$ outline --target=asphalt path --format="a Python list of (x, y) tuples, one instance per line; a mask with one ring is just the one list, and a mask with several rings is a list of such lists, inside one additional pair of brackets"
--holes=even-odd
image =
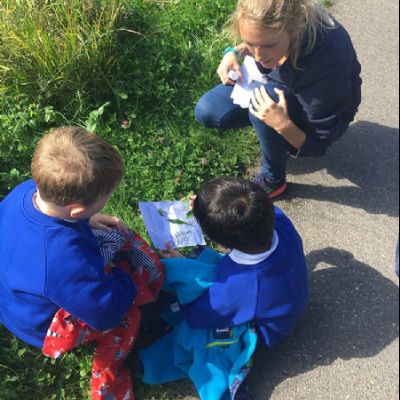
[(255, 400), (324, 400), (333, 399), (394, 400), (399, 398), (399, 343), (398, 339), (399, 315), (399, 298), (398, 279), (394, 272), (394, 261), (399, 225), (399, 2), (391, 0), (339, 0), (332, 11), (349, 31), (363, 67), (363, 101), (356, 120), (345, 135), (322, 158), (290, 160), (288, 180), (291, 184), (285, 197), (276, 202), (290, 217), (302, 235), (310, 271), (310, 301), (308, 309), (295, 335), (272, 351), (258, 349), (255, 364), (250, 378)]

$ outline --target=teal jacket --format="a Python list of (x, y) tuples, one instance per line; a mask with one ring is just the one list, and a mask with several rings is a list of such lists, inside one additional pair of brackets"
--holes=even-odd
[[(257, 334), (251, 323), (242, 324), (231, 328), (211, 329), (195, 329), (190, 327), (186, 321), (182, 321), (170, 333), (139, 353), (144, 366), (144, 382), (148, 384), (160, 384), (180, 379), (189, 378), (196, 388), (202, 400), (229, 400), (234, 399), (238, 389), (250, 370), (252, 356), (255, 350), (257, 342)], [(196, 260), (186, 259), (169, 259), (163, 260), (166, 273), (164, 290), (175, 293), (182, 305), (189, 304), (200, 296), (212, 286), (215, 280), (215, 267), (223, 256), (209, 249), (205, 249)]]

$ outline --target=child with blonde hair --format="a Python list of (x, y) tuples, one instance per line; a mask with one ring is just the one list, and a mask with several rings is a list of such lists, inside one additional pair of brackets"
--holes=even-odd
[[(117, 151), (100, 137), (81, 128), (68, 127), (56, 129), (43, 137), (39, 142), (34, 153), (31, 168), (33, 178), (21, 184), (11, 191), (0, 204), (0, 293), (0, 322), (17, 337), (29, 344), (43, 349), (43, 353), (56, 358), (76, 346), (93, 341), (97, 342), (91, 379), (92, 399), (105, 399), (128, 400), (134, 398), (129, 370), (123, 364), (138, 332), (140, 320), (139, 302), (154, 301), (162, 284), (162, 271), (157, 257), (137, 234), (128, 231), (125, 225), (119, 218), (105, 215), (99, 213), (118, 186), (123, 176), (124, 170), (123, 162)], [(106, 272), (105, 266), (110, 247), (99, 232), (110, 235), (111, 243), (116, 238), (118, 242), (114, 254), (119, 250), (139, 255), (131, 266), (125, 262), (110, 264)], [(158, 270), (151, 282), (145, 279), (143, 270)], [(149, 296), (143, 296), (146, 289)]]

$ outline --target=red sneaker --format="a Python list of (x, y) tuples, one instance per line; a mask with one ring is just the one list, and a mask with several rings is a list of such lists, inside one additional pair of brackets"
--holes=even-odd
[(286, 181), (270, 182), (272, 181), (267, 180), (265, 176), (262, 174), (258, 174), (252, 178), (252, 182), (256, 183), (264, 189), (268, 195), (270, 199), (272, 199), (276, 198), (281, 195), (285, 192), (287, 188), (287, 184)]

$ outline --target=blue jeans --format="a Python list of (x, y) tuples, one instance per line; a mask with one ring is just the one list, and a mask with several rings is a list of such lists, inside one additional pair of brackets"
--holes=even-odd
[(234, 104), (230, 97), (233, 89), (233, 86), (226, 86), (221, 84), (208, 92), (200, 99), (195, 109), (195, 116), (200, 123), (207, 128), (231, 129), (235, 129), (253, 126), (259, 139), (262, 157), (262, 172), (269, 181), (274, 182), (280, 182), (285, 180), (286, 176), (286, 164), (288, 147), (291, 147), (280, 134), (250, 113), (248, 109), (243, 109), (239, 106)]

